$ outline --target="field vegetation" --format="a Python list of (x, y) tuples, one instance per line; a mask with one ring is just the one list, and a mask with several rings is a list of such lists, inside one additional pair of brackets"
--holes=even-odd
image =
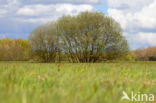
[(132, 62), (96, 63), (60, 63), (56, 64), (50, 63), (40, 63), (18, 62), (0, 62), (0, 103), (133, 103), (126, 100), (121, 101), (122, 93), (124, 91), (130, 94), (132, 91), (136, 93), (140, 92), (141, 93), (151, 93), (156, 94), (156, 63), (154, 62)]

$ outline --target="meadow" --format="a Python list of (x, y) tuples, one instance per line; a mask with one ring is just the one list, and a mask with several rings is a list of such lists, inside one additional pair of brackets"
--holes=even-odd
[(132, 91), (136, 93), (152, 93), (156, 95), (156, 62), (130, 62), (94, 63), (41, 63), (19, 62), (0, 62), (0, 103), (134, 103), (127, 100), (121, 101), (122, 93), (124, 91), (130, 94)]

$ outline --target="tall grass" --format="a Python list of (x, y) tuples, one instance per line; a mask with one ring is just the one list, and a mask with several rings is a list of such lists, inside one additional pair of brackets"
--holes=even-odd
[(122, 91), (126, 91), (129, 94), (131, 91), (143, 93), (151, 93), (156, 94), (156, 62), (133, 62), (135, 63), (130, 62), (110, 63), (94, 63), (90, 64), (84, 63), (60, 63), (56, 64), (44, 63), (39, 63), (17, 62), (0, 62), (0, 103), (132, 103), (125, 100), (121, 102)]

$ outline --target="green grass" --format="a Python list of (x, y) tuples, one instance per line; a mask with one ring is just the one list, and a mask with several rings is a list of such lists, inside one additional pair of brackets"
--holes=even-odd
[(130, 62), (108, 63), (93, 63), (89, 64), (77, 63), (62, 63), (58, 64), (48, 63), (40, 63), (18, 62), (0, 62), (0, 103), (133, 103), (126, 100), (122, 101), (120, 100), (122, 96), (122, 91), (126, 91), (129, 95), (132, 91), (136, 93), (140, 92), (141, 93), (151, 93), (156, 94), (156, 62)]

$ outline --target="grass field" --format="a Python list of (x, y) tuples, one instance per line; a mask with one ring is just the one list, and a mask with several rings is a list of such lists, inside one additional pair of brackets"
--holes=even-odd
[(124, 91), (130, 94), (132, 91), (136, 93), (152, 93), (156, 95), (156, 62), (130, 62), (108, 63), (97, 63), (91, 64), (75, 63), (61, 63), (57, 64), (49, 63), (40, 63), (18, 62), (0, 62), (0, 103), (134, 103), (127, 100), (121, 101), (122, 93)]

